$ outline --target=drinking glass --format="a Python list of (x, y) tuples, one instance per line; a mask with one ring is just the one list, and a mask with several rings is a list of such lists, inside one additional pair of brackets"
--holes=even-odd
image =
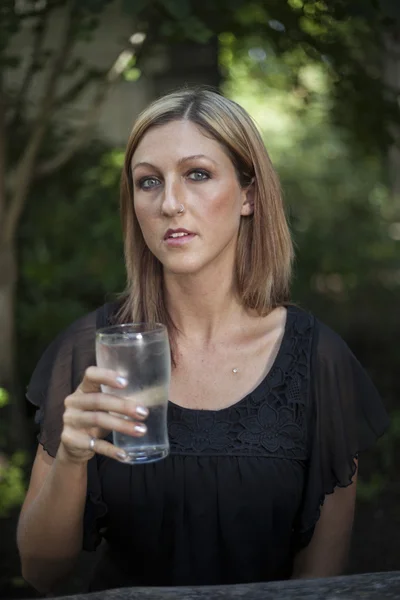
[[(126, 462), (132, 464), (153, 462), (166, 457), (169, 451), (169, 445), (167, 427), (167, 414), (171, 368), (170, 348), (167, 330), (164, 325), (156, 323), (130, 323), (103, 328), (96, 331), (96, 360), (99, 367), (115, 370), (129, 382), (123, 390), (101, 385), (102, 392), (124, 397), (136, 405), (144, 406), (150, 411), (146, 420), (147, 432), (141, 438), (113, 431), (113, 443), (127, 453)], [(113, 414), (126, 420), (131, 417)]]

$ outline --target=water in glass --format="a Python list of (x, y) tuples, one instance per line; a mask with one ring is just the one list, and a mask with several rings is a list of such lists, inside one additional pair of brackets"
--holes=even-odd
[[(152, 462), (166, 457), (169, 450), (167, 426), (167, 414), (171, 368), (170, 349), (166, 327), (159, 324), (127, 324), (98, 330), (96, 337), (96, 357), (98, 366), (116, 371), (128, 380), (128, 386), (122, 390), (102, 385), (102, 391), (114, 395), (122, 396), (138, 406), (144, 406), (150, 411), (146, 421), (147, 433), (140, 437), (132, 436), (113, 431), (113, 443), (125, 451), (128, 457), (126, 461), (131, 464)], [(116, 415), (122, 418), (129, 419), (120, 415)]]

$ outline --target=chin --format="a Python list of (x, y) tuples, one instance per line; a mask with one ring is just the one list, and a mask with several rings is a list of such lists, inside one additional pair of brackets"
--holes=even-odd
[(161, 264), (163, 264), (164, 271), (173, 274), (182, 276), (186, 275), (190, 276), (199, 273), (204, 265), (199, 263), (198, 261), (187, 261), (180, 259), (177, 260), (169, 261), (165, 261)]

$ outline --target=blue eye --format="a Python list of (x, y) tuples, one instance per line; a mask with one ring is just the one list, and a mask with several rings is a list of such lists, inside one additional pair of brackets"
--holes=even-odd
[(202, 181), (206, 180), (210, 178), (209, 174), (205, 171), (197, 169), (192, 171), (189, 174), (189, 178), (193, 180), (194, 181)]
[(146, 177), (139, 180), (138, 185), (140, 189), (147, 190), (151, 189), (155, 187), (160, 183), (158, 179), (154, 177)]
[[(157, 187), (162, 184), (159, 179), (155, 177), (143, 177), (136, 182), (137, 187), (144, 191), (148, 191)], [(188, 178), (193, 181), (198, 182), (204, 181), (210, 179), (210, 175), (205, 171), (200, 169), (191, 170), (187, 175)]]

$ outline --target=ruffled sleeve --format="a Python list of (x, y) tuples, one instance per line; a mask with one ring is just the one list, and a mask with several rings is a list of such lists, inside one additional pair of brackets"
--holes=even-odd
[(316, 320), (310, 369), (310, 398), (311, 406), (309, 431), (310, 435), (310, 452), (306, 482), (301, 510), (295, 530), (298, 547), (304, 547), (310, 541), (326, 495), (332, 493), (336, 487), (345, 487), (351, 484), (356, 468), (354, 460), (360, 452), (372, 446), (388, 427), (389, 419), (379, 394), (368, 375), (343, 340), (325, 325)]
[(28, 400), (38, 408), (36, 415), (36, 421), (40, 428), (38, 440), (50, 456), (55, 457), (60, 441), (65, 398), (75, 390), (80, 382), (87, 366), (95, 364), (94, 343), (96, 313), (91, 313), (77, 321), (57, 337), (48, 347), (40, 359), (33, 373), (26, 392)]
[[(95, 332), (104, 309), (100, 309), (83, 317), (74, 323), (58, 336), (48, 347), (40, 359), (34, 371), (27, 389), (26, 395), (29, 401), (38, 408), (35, 419), (39, 427), (38, 441), (50, 456), (55, 457), (59, 446), (63, 423), (64, 402), (66, 397), (76, 389), (81, 381), (87, 367), (95, 364)], [(87, 499), (84, 520), (84, 533), (83, 548), (87, 550), (94, 550), (101, 540), (99, 535), (100, 521), (106, 514), (107, 508), (102, 499), (98, 471), (98, 460), (96, 456), (88, 462), (88, 476)]]

